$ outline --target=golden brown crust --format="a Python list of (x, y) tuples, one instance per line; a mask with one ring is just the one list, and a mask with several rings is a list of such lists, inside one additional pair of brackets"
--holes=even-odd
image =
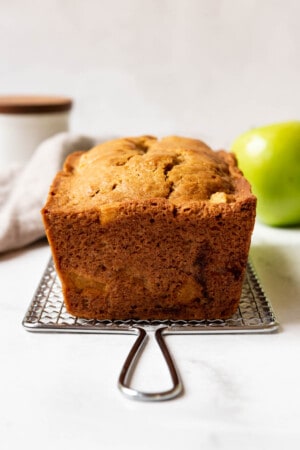
[(255, 217), (256, 198), (251, 194), (250, 186), (237, 167), (235, 157), (224, 151), (214, 152), (201, 141), (185, 138), (171, 137), (160, 140), (150, 136), (112, 141), (101, 145), (86, 153), (75, 153), (68, 158), (63, 169), (54, 180), (43, 214), (47, 234), (52, 250), (57, 270), (61, 279), (67, 308), (72, 314), (88, 318), (109, 319), (184, 319), (225, 318), (231, 316), (236, 309), (239, 301)]
[(61, 207), (75, 211), (80, 208), (83, 201), (86, 208), (93, 208), (102, 205), (154, 198), (166, 198), (173, 204), (179, 205), (194, 201), (209, 200), (211, 195), (218, 191), (226, 193), (230, 201), (230, 196), (235, 190), (235, 177), (240, 175), (235, 166), (233, 156), (223, 151), (214, 152), (200, 141), (185, 138), (171, 137), (165, 138), (160, 141), (152, 137), (142, 137), (114, 140), (98, 146), (85, 153), (78, 152), (74, 155), (69, 156), (65, 164), (63, 174), (56, 182), (57, 191), (51, 202), (52, 208)]

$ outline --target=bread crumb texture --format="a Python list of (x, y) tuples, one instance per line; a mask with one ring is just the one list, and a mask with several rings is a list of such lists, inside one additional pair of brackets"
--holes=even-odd
[(241, 293), (255, 216), (256, 199), (251, 192), (250, 186), (239, 170), (234, 155), (224, 151), (213, 151), (203, 142), (193, 139), (172, 136), (159, 140), (151, 136), (119, 139), (96, 146), (88, 152), (77, 152), (68, 157), (62, 171), (57, 174), (42, 212), (45, 226), (58, 274), (61, 279), (66, 306), (69, 312), (80, 317), (103, 319), (213, 319), (230, 317), (237, 309)]

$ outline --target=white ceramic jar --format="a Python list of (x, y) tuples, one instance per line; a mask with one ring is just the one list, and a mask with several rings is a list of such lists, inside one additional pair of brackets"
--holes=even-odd
[(38, 145), (45, 139), (57, 133), (69, 130), (69, 118), (72, 105), (72, 99), (65, 97), (39, 96), (0, 96), (0, 169), (12, 164), (24, 164), (30, 157)]

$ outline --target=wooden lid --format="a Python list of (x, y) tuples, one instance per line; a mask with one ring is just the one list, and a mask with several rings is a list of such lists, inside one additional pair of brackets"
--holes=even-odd
[(71, 110), (72, 104), (72, 100), (66, 97), (48, 96), (38, 96), (16, 95), (11, 95), (7, 96), (0, 96), (0, 113), (11, 114), (30, 114), (51, 113), (67, 111)]

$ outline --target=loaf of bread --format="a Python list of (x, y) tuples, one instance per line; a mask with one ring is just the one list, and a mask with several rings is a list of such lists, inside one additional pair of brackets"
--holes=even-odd
[(160, 140), (150, 136), (119, 139), (99, 145), (87, 152), (76, 152), (68, 157), (61, 172), (57, 174), (42, 212), (45, 227), (57, 271), (61, 281), (66, 308), (73, 315), (85, 318), (108, 319), (136, 319), (179, 320), (224, 319), (230, 317), (238, 308), (255, 218), (256, 200), (249, 185), (238, 168), (234, 155), (224, 151), (213, 151), (201, 141), (180, 137), (167, 137)]

